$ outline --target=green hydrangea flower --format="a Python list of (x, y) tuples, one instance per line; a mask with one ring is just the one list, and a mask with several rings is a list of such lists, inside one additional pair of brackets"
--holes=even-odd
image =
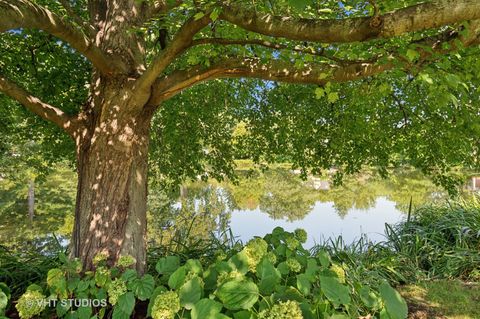
[(294, 236), (290, 235), (286, 237), (285, 242), (288, 248), (288, 249), (293, 250), (297, 249), (300, 245), (300, 243)]
[[(189, 271), (186, 275), (184, 281), (185, 282), (187, 282), (192, 279), (196, 277), (199, 277), (197, 273), (193, 271)], [(200, 280), (203, 284), (203, 281), (200, 277)]]
[(294, 232), (295, 237), (303, 244), (306, 243), (307, 239), (307, 232), (303, 229), (299, 229), (301, 228), (297, 229)]
[(96, 254), (94, 258), (93, 259), (93, 263), (94, 265), (98, 265), (104, 262), (108, 259), (108, 254), (104, 252)]
[(345, 283), (345, 271), (342, 266), (334, 263), (334, 264), (331, 265), (330, 270), (334, 271), (339, 279), (339, 280), (341, 283)]
[(175, 315), (180, 309), (180, 301), (179, 297), (177, 293), (172, 291), (168, 291), (160, 294), (155, 299), (151, 314), (153, 319), (174, 319)]
[(224, 251), (220, 250), (217, 250), (215, 253), (216, 261), (221, 261), (226, 260), (228, 256), (227, 255)]
[(28, 319), (40, 314), (46, 307), (45, 297), (40, 291), (28, 291), (23, 294), (20, 298), (17, 303), (16, 308), (19, 314), (20, 318), (24, 319)]
[(102, 267), (98, 267), (95, 271), (95, 282), (99, 287), (103, 287), (106, 285), (110, 278), (110, 271), (108, 268), (101, 266)]
[(109, 300), (110, 304), (115, 305), (117, 302), (119, 297), (125, 293), (127, 292), (127, 288), (126, 284), (124, 280), (120, 278), (113, 280), (108, 286), (107, 292), (109, 297)]
[(298, 273), (300, 272), (302, 267), (300, 263), (294, 258), (290, 258), (286, 260), (286, 264), (289, 269), (293, 272)]
[(267, 253), (268, 245), (266, 241), (261, 238), (254, 238), (247, 243), (243, 250), (248, 260), (248, 264), (250, 271), (255, 272), (258, 264)]
[(135, 258), (129, 255), (126, 255), (122, 256), (118, 259), (117, 266), (125, 268), (129, 267), (135, 264), (136, 262)]
[(271, 309), (266, 309), (259, 313), (258, 319), (303, 319), (302, 313), (298, 303), (294, 301), (288, 301), (279, 303), (274, 305)]
[(272, 252), (268, 252), (266, 256), (266, 257), (274, 266), (277, 262), (277, 256)]
[(241, 281), (244, 277), (244, 275), (237, 270), (234, 270), (230, 272), (226, 272), (224, 271), (220, 272), (217, 278), (217, 286), (219, 286), (224, 283), (228, 281), (237, 280)]

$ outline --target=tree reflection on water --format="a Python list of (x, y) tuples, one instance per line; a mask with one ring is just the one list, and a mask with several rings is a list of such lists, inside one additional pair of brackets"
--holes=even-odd
[[(395, 203), (397, 209), (406, 213), (411, 199), (416, 206), (446, 198), (447, 194), (416, 170), (395, 170), (388, 179), (383, 179), (372, 173), (367, 172), (347, 178), (341, 186), (333, 186), (326, 190), (316, 189), (310, 181), (303, 181), (295, 174), (285, 169), (273, 169), (261, 173), (256, 171), (252, 174), (241, 174), (237, 183), (211, 181), (207, 182), (194, 181), (186, 183), (174, 194), (164, 194), (161, 190), (151, 187), (149, 198), (148, 225), (149, 241), (151, 246), (169, 245), (182, 239), (184, 245), (189, 245), (198, 240), (209, 238), (213, 234), (218, 237), (228, 229), (232, 211), (239, 210), (246, 214), (254, 214), (257, 209), (276, 220), (296, 221), (301, 220), (310, 213), (316, 202), (332, 202), (338, 215), (343, 218), (353, 209), (367, 210), (375, 206), (378, 198), (383, 197)], [(45, 244), (46, 238), (54, 239), (59, 238), (60, 244), (66, 245), (73, 226), (76, 180), (74, 172), (64, 166), (60, 166), (48, 175), (42, 183), (37, 185), (35, 218), (31, 223), (28, 219), (28, 210), (26, 198), (26, 182), (22, 180), (4, 179), (0, 181), (0, 240), (2, 245), (22, 249), (26, 247), (40, 247)], [(324, 181), (321, 186), (325, 188), (331, 183)]]

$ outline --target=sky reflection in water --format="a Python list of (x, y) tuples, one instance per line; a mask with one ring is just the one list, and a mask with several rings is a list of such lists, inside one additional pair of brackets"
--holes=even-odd
[(368, 209), (360, 209), (352, 208), (344, 218), (340, 216), (334, 206), (333, 202), (321, 203), (323, 202), (316, 202), (311, 212), (306, 215), (303, 220), (289, 221), (285, 219), (274, 219), (259, 209), (249, 211), (235, 210), (232, 213), (230, 224), (233, 233), (238, 236), (242, 241), (246, 241), (255, 236), (262, 237), (273, 230), (277, 226), (283, 227), (286, 231), (292, 231), (298, 228), (302, 228), (306, 230), (309, 236), (305, 247), (312, 247), (316, 243), (332, 238), (342, 237), (345, 243), (348, 244), (359, 238), (364, 234), (371, 240), (375, 242), (382, 241), (384, 238), (385, 223), (394, 224), (403, 220), (406, 215), (395, 208), (395, 203), (388, 200), (384, 197), (379, 197), (374, 206)]
[[(176, 195), (169, 197), (152, 187), (149, 198), (149, 238), (151, 246), (167, 244), (176, 235), (191, 237), (193, 242), (199, 238), (208, 238), (211, 233), (220, 233), (231, 228), (232, 233), (244, 242), (255, 236), (263, 236), (279, 225), (290, 232), (297, 228), (304, 228), (309, 234), (307, 248), (325, 239), (342, 236), (347, 245), (365, 233), (371, 241), (382, 241), (386, 223), (394, 224), (405, 218), (411, 198), (414, 206), (418, 206), (445, 198), (445, 193), (416, 171), (395, 171), (389, 179), (384, 180), (373, 174), (366, 173), (347, 179), (342, 187), (333, 187), (323, 180), (317, 186), (323, 189), (315, 189), (315, 180), (303, 181), (286, 169), (277, 169), (262, 173), (256, 172), (251, 178), (241, 174), (240, 183), (196, 182), (186, 183)], [(69, 168), (63, 167), (53, 172), (43, 184), (37, 185), (36, 204), (36, 215), (32, 223), (29, 223), (25, 195), (25, 181), (0, 180), (0, 244), (22, 246), (34, 245), (53, 233), (64, 238), (69, 238), (72, 229), (75, 198), (75, 175)]]

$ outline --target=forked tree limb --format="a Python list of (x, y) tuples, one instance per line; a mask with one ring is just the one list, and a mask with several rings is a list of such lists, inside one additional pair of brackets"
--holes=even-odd
[(0, 92), (3, 93), (21, 104), (27, 109), (44, 119), (52, 122), (72, 136), (75, 129), (74, 120), (60, 109), (42, 101), (30, 93), (11, 80), (1, 74), (0, 75)]
[(380, 21), (379, 25), (372, 26), (372, 17), (368, 17), (337, 19), (304, 19), (271, 15), (271, 14), (258, 13), (253, 10), (234, 4), (224, 4), (220, 18), (245, 29), (253, 32), (269, 36), (294, 40), (327, 43), (344, 43), (362, 41), (383, 38), (389, 38), (416, 31), (435, 28), (468, 20), (480, 19), (480, 0), (435, 0), (400, 9), (381, 15), (376, 16)]
[[(411, 63), (401, 55), (391, 55), (386, 63), (373, 62), (357, 63), (343, 65), (313, 64), (297, 69), (290, 63), (275, 60), (262, 64), (259, 58), (229, 58), (221, 60), (208, 68), (198, 65), (183, 71), (176, 71), (169, 75), (158, 79), (153, 87), (152, 96), (148, 104), (152, 106), (157, 105), (179, 93), (183, 90), (200, 82), (220, 78), (254, 78), (266, 80), (300, 84), (313, 84), (324, 85), (328, 82), (346, 82), (380, 74), (394, 68), (396, 64), (403, 63), (406, 69), (411, 68), (419, 68), (436, 54), (448, 54), (459, 49), (457, 40), (461, 42), (464, 47), (478, 45), (480, 41), (480, 20), (470, 21), (470, 28), (467, 38), (457, 33), (445, 41), (445, 34), (440, 34), (437, 38), (428, 37), (422, 42), (417, 42), (418, 45), (427, 46), (432, 50), (426, 50), (421, 47), (417, 48), (420, 57), (416, 63)], [(449, 43), (448, 49), (442, 47), (441, 43)]]
[(390, 69), (394, 66), (392, 63), (381, 64), (371, 63), (361, 63), (342, 66), (334, 65), (307, 65), (303, 68), (297, 69), (293, 68), (291, 63), (276, 60), (268, 63), (262, 63), (259, 58), (231, 58), (220, 61), (208, 68), (199, 65), (186, 71), (177, 71), (158, 80), (155, 85), (149, 104), (153, 105), (157, 105), (179, 93), (185, 89), (203, 81), (221, 78), (254, 78), (272, 81), (300, 84), (313, 84), (324, 85), (329, 82), (346, 82), (378, 74)]
[(193, 17), (187, 20), (177, 33), (174, 38), (162, 52), (157, 55), (147, 69), (137, 81), (135, 90), (136, 90), (142, 93), (149, 92), (152, 85), (155, 81), (170, 64), (182, 53), (191, 46), (193, 38), (199, 31), (208, 25), (211, 21), (210, 16), (206, 15), (199, 19)]
[(58, 38), (68, 44), (86, 57), (101, 72), (105, 74), (115, 73), (121, 67), (120, 63), (116, 63), (116, 59), (108, 56), (99, 48), (93, 44), (91, 40), (78, 28), (51, 11), (32, 2), (27, 0), (0, 0), (0, 32), (4, 32), (10, 30), (16, 30), (26, 28), (30, 28), (42, 30)]

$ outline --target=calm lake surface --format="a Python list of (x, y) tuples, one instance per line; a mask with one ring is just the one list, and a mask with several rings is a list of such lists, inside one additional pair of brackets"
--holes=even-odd
[[(274, 169), (264, 172), (240, 171), (238, 183), (222, 182), (190, 182), (183, 185), (176, 194), (168, 196), (154, 187), (150, 188), (148, 221), (150, 246), (165, 245), (181, 238), (186, 245), (213, 235), (222, 240), (233, 234), (237, 239), (245, 242), (255, 236), (263, 236), (278, 226), (290, 231), (301, 227), (309, 233), (307, 248), (317, 243), (342, 236), (344, 242), (348, 244), (364, 235), (374, 242), (382, 241), (384, 237), (385, 223), (394, 224), (406, 219), (411, 200), (413, 207), (444, 201), (448, 194), (418, 172), (409, 170), (393, 172), (388, 179), (382, 179), (374, 174), (364, 173), (345, 179), (343, 186), (333, 186), (329, 177), (310, 177), (304, 182), (296, 172), (284, 169)], [(66, 244), (73, 227), (76, 179), (75, 174), (67, 167), (59, 167), (43, 181), (36, 183), (36, 196), (35, 217), (31, 222), (28, 218), (27, 196), (28, 181), (5, 179), (0, 180), (0, 244), (14, 247), (39, 246), (55, 234), (62, 244)], [(466, 180), (467, 188), (476, 190), (480, 182), (471, 178)]]
[(344, 242), (348, 244), (365, 235), (371, 240), (375, 242), (383, 240), (384, 236), (385, 223), (394, 224), (404, 220), (406, 215), (396, 208), (396, 204), (384, 197), (378, 197), (373, 206), (367, 209), (361, 209), (353, 208), (349, 210), (346, 216), (340, 216), (337, 212), (333, 203), (331, 202), (324, 203), (320, 202), (316, 202), (309, 213), (300, 220), (290, 221), (286, 219), (275, 219), (259, 209), (251, 210), (233, 210), (230, 222), (230, 226), (234, 234), (237, 234), (242, 241), (246, 241), (256, 236), (262, 237), (273, 230), (277, 226), (283, 227), (286, 231), (292, 231), (298, 228), (302, 228), (306, 230), (309, 236), (306, 247), (312, 247), (315, 243), (319, 243), (330, 238), (336, 238), (342, 236)]

